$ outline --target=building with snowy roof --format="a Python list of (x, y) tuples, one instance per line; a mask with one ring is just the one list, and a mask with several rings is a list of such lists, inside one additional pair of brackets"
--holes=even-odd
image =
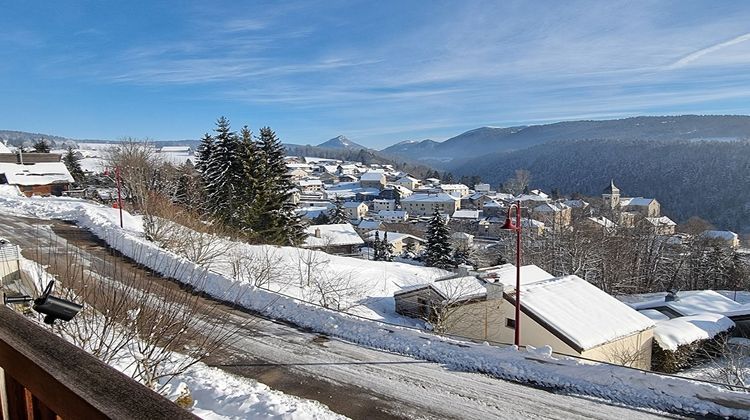
[(731, 231), (712, 230), (708, 230), (701, 233), (700, 237), (704, 239), (719, 241), (723, 241), (727, 246), (734, 248), (738, 248), (740, 246), (739, 235)]
[(365, 242), (370, 243), (374, 242), (376, 231), (380, 240), (387, 240), (392, 247), (394, 253), (398, 255), (407, 250), (414, 252), (419, 252), (423, 247), (426, 242), (426, 240), (422, 238), (409, 234), (394, 232), (389, 232), (381, 230), (367, 232), (364, 236)]
[(459, 199), (469, 195), (469, 187), (463, 184), (443, 184), (438, 188), (443, 192), (452, 196), (459, 198)]
[[(0, 162), (0, 184), (8, 184), (17, 186), (26, 196), (37, 195), (62, 195), (63, 191), (67, 191), (70, 185), (74, 180), (64, 163), (60, 161), (60, 155), (55, 155), (58, 161), (40, 162), (32, 163), (28, 162), (24, 163), (18, 163)], [(50, 155), (52, 154), (39, 154), (37, 155)]]
[(348, 223), (340, 224), (312, 225), (305, 228), (305, 233), (308, 235), (301, 247), (304, 248), (320, 250), (330, 253), (335, 254), (349, 255), (355, 253), (364, 242), (352, 225)]
[(386, 183), (386, 177), (383, 171), (378, 171), (372, 170), (361, 174), (360, 179), (360, 184), (362, 188), (369, 188), (381, 190), (385, 187)]
[[(520, 344), (537, 347), (550, 346), (554, 352), (647, 369), (651, 366), (654, 321), (577, 276), (555, 277), (535, 266), (521, 267)], [(513, 342), (516, 322), (515, 315), (515, 266), (509, 264), (475, 272), (470, 275), (461, 274), (422, 285), (406, 288), (394, 294), (397, 312), (403, 315), (425, 319), (440, 324), (440, 329), (447, 333), (472, 339), (508, 344)]]
[(401, 199), (401, 207), (412, 216), (430, 216), (438, 209), (442, 214), (453, 215), (454, 212), (460, 208), (460, 199), (444, 193), (439, 193), (435, 194), (417, 194)]
[(660, 235), (674, 235), (677, 224), (668, 217), (666, 216), (662, 216), (660, 217), (645, 217), (641, 223), (645, 226), (652, 230), (655, 234)]

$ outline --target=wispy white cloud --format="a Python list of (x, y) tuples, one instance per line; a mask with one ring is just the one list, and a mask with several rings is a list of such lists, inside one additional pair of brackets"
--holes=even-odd
[(669, 69), (676, 69), (685, 67), (705, 56), (716, 52), (731, 46), (746, 42), (746, 41), (750, 40), (750, 33), (747, 33), (723, 42), (717, 43), (708, 47), (697, 50), (681, 58), (668, 66), (666, 67)]

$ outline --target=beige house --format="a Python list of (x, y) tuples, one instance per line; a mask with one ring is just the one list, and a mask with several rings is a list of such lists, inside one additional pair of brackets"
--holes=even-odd
[(572, 209), (568, 206), (562, 203), (545, 203), (534, 207), (531, 211), (531, 217), (542, 222), (547, 226), (556, 229), (564, 228), (570, 225), (572, 216)]
[(395, 181), (394, 184), (399, 185), (408, 189), (412, 191), (416, 189), (421, 183), (419, 179), (414, 178), (410, 176), (405, 176)]
[(644, 217), (658, 218), (660, 215), (660, 205), (656, 199), (639, 197), (634, 197), (630, 198), (620, 198), (620, 209), (624, 212), (630, 212), (637, 213)]
[[(407, 250), (415, 252), (419, 252), (423, 247), (426, 242), (424, 239), (408, 234), (393, 232), (388, 232), (380, 230), (378, 233), (379, 238), (382, 240), (387, 237), (388, 242), (393, 248), (394, 253), (398, 255)], [(364, 235), (364, 239), (366, 243), (372, 243), (375, 239), (375, 231), (371, 231)]]
[(677, 224), (665, 215), (660, 217), (647, 217), (643, 219), (642, 223), (647, 227), (653, 230), (655, 234), (662, 235), (674, 235)]
[(409, 197), (401, 199), (401, 205), (403, 210), (407, 211), (410, 216), (429, 216), (433, 214), (437, 208), (443, 214), (451, 215), (460, 208), (460, 199), (449, 195), (445, 193), (438, 193), (436, 194), (415, 194)]
[[(540, 347), (548, 345), (557, 353), (648, 369), (651, 365), (651, 352), (653, 341), (653, 321), (577, 276), (554, 277), (535, 266), (524, 266), (521, 271), (521, 299), (520, 344)], [(506, 265), (476, 272), (476, 276), (460, 276), (444, 279), (419, 287), (408, 288), (394, 294), (397, 313), (426, 319), (433, 323), (437, 331), (476, 340), (507, 344), (513, 343), (515, 328), (515, 266)]]
[(363, 188), (373, 188), (381, 190), (385, 187), (386, 183), (386, 178), (384, 173), (380, 171), (369, 171), (364, 173), (360, 177), (360, 186)]
[(440, 189), (445, 193), (455, 197), (461, 198), (469, 195), (469, 187), (463, 184), (440, 184)]

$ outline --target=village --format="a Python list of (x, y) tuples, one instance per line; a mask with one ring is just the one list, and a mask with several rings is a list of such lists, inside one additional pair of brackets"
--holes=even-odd
[[(290, 199), (307, 225), (303, 249), (356, 259), (390, 261), (417, 267), (427, 265), (423, 257), (429, 241), (426, 236), (431, 220), (437, 217), (449, 230), (453, 262), (422, 279), (414, 278), (374, 291), (360, 285), (355, 290), (339, 286), (336, 308), (405, 325), (421, 325), (439, 334), (498, 345), (513, 344), (518, 323), (521, 346), (548, 347), (555, 353), (604, 362), (672, 373), (694, 365), (722, 340), (746, 334), (750, 313), (750, 303), (737, 302), (719, 290), (633, 289), (631, 294), (597, 285), (596, 276), (587, 271), (551, 273), (535, 264), (535, 256), (550, 252), (543, 246), (552, 238), (567, 234), (617, 238), (619, 230), (646, 232), (668, 255), (680, 253), (681, 247), (699, 239), (727, 251), (745, 255), (736, 233), (710, 229), (692, 234), (676, 231), (677, 223), (662, 214), (657, 198), (623, 197), (612, 179), (598, 197), (555, 197), (527, 186), (518, 194), (494, 191), (489, 184), (447, 184), (436, 178), (418, 179), (389, 165), (346, 162), (333, 159), (288, 156), (285, 160), (289, 175), (296, 187)], [(110, 204), (117, 204), (117, 191), (114, 187), (72, 188), (74, 180), (61, 160), (62, 154), (14, 152), (7, 148), (0, 156), (3, 183), (16, 186), (24, 195), (60, 195), (84, 197)], [(520, 206), (523, 246), (528, 249), (520, 269), (520, 323), (514, 312), (517, 280), (514, 235), (505, 227), (515, 206)], [(92, 149), (83, 148), (75, 152), (90, 175), (106, 173), (100, 145)], [(193, 156), (189, 148), (171, 146), (152, 151), (178, 164), (188, 164)], [(359, 302), (369, 299), (380, 300), (368, 312)], [(265, 287), (272, 288), (280, 279), (270, 279)]]

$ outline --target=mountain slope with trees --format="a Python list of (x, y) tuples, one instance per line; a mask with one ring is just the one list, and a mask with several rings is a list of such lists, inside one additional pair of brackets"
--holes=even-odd
[(531, 187), (565, 194), (578, 193), (588, 196), (599, 196), (612, 178), (625, 196), (640, 196), (656, 198), (662, 204), (662, 212), (680, 223), (695, 215), (708, 220), (720, 228), (743, 232), (750, 232), (750, 153), (750, 141), (717, 142), (713, 141), (647, 141), (625, 140), (586, 140), (570, 142), (554, 142), (517, 151), (497, 154), (471, 160), (453, 170), (455, 176), (480, 174), (483, 180), (496, 187), (514, 177), (516, 169), (527, 169), (531, 175)]
[(727, 141), (750, 139), (750, 116), (682, 115), (684, 116), (645, 116), (613, 120), (589, 121), (572, 121), (549, 124), (500, 128), (494, 127), (484, 127), (471, 130), (439, 143), (429, 140), (418, 142), (402, 142), (381, 151), (387, 154), (392, 154), (419, 161), (428, 162), (448, 168), (451, 162), (485, 155), (489, 153), (514, 151), (549, 142), (592, 139), (611, 140), (697, 140)]

